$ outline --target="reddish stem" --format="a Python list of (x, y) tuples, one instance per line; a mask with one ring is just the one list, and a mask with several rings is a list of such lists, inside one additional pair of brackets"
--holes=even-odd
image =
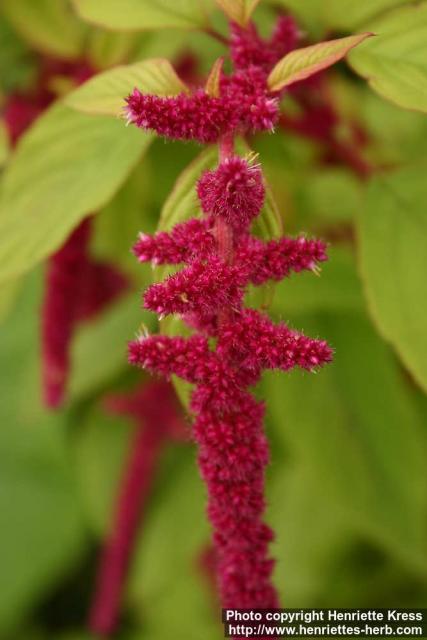
[[(220, 216), (218, 216), (215, 223), (215, 234), (217, 242), (218, 253), (225, 263), (232, 264), (234, 251), (233, 231), (231, 226), (227, 224), (224, 218)], [(234, 152), (234, 138), (232, 134), (225, 134), (219, 142), (219, 158), (220, 162), (223, 162), (232, 156)], [(222, 309), (218, 315), (218, 320), (219, 324), (225, 322), (230, 316), (230, 309)]]
[(216, 40), (227, 47), (229, 47), (229, 40), (219, 32), (214, 29), (215, 28), (209, 27), (204, 27), (203, 32)]
[(231, 264), (233, 260), (233, 234), (232, 229), (222, 217), (218, 217), (215, 223), (215, 234), (217, 242), (219, 256), (228, 264)]
[[(218, 253), (226, 263), (231, 264), (233, 260), (233, 230), (221, 216), (216, 219), (215, 228), (216, 237), (218, 245)], [(234, 138), (232, 134), (225, 134), (219, 142), (219, 161), (224, 162), (234, 154)]]
[(232, 156), (234, 152), (234, 138), (232, 134), (225, 134), (219, 142), (219, 157), (220, 163)]

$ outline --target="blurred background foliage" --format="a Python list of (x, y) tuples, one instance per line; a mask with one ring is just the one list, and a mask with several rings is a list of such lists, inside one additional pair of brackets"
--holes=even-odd
[[(325, 337), (336, 349), (335, 363), (314, 377), (298, 373), (266, 376), (258, 393), (267, 400), (267, 431), (273, 448), (268, 480), (268, 518), (275, 529), (276, 582), (285, 606), (425, 606), (427, 601), (427, 326), (426, 108), (427, 82), (427, 3), (415, 7), (400, 0), (280, 0), (262, 3), (255, 14), (262, 33), (267, 33), (278, 9), (294, 12), (308, 40), (346, 34), (377, 24), (378, 44), (366, 43), (350, 57), (352, 68), (342, 64), (328, 74), (330, 91), (342, 119), (341, 139), (348, 136), (348, 123), (357, 122), (366, 134), (364, 157), (377, 170), (364, 182), (345, 166), (322, 162), (322, 145), (282, 131), (250, 141), (263, 163), (286, 233), (315, 233), (331, 241), (330, 258), (318, 279), (304, 273), (276, 286), (270, 313), (313, 335)], [(118, 118), (96, 113), (98, 95), (93, 95), (95, 107), (72, 108), (83, 98), (60, 73), (51, 82), (58, 99), (26, 132), (12, 151), (5, 124), (0, 122), (0, 281), (1, 424), (0, 433), (0, 637), (5, 640), (89, 640), (85, 622), (93, 588), (98, 554), (108, 527), (133, 427), (126, 419), (106, 414), (101, 402), (107, 392), (132, 386), (140, 377), (126, 366), (126, 344), (142, 322), (155, 331), (155, 319), (140, 310), (139, 292), (152, 280), (152, 270), (138, 266), (128, 250), (139, 232), (171, 227), (171, 216), (189, 217), (195, 209), (194, 180), (215, 157), (190, 144), (165, 143), (124, 125)], [(208, 32), (211, 27), (226, 33), (225, 17), (207, 1), (93, 0), (2, 0), (0, 8), (0, 106), (13, 94), (32, 90), (42, 59), (85, 60), (97, 72), (161, 55), (176, 65), (194, 57), (201, 78), (224, 49)], [(222, 635), (215, 598), (197, 560), (210, 535), (204, 512), (205, 496), (191, 443), (167, 446), (138, 540), (126, 589), (119, 640), (216, 639)], [(93, 253), (120, 266), (131, 278), (134, 290), (79, 331), (74, 340), (70, 398), (64, 410), (53, 414), (41, 407), (39, 325), (44, 263), (81, 219), (96, 210)], [(405, 44), (396, 27), (405, 24)], [(266, 212), (267, 227), (275, 215)]]

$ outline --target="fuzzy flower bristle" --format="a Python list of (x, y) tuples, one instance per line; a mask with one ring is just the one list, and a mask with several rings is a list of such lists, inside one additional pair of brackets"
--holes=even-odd
[(236, 122), (236, 118), (228, 104), (220, 98), (215, 98), (208, 95), (202, 90), (197, 90), (194, 94), (190, 95), (183, 93), (173, 97), (160, 97), (153, 95), (143, 94), (136, 88), (127, 99), (127, 106), (126, 110), (128, 121), (141, 128), (153, 130), (162, 136), (176, 140), (195, 140), (203, 144), (216, 142), (219, 137), (231, 129)]
[(283, 57), (297, 47), (302, 35), (297, 23), (293, 17), (289, 15), (279, 16), (273, 30), (268, 46), (273, 52), (273, 64), (275, 64)]
[(307, 239), (304, 235), (295, 239), (286, 237), (266, 242), (254, 237), (249, 238), (246, 243), (241, 243), (237, 249), (236, 256), (247, 274), (248, 282), (259, 286), (269, 280), (279, 281), (293, 273), (297, 273), (304, 270), (319, 271), (319, 263), (327, 260), (325, 243), (315, 239)]
[(184, 93), (171, 97), (164, 97), (141, 93), (137, 88), (126, 99), (125, 113), (127, 121), (141, 128), (155, 131), (160, 135), (173, 140), (194, 140), (203, 144), (216, 142), (227, 133), (246, 133), (273, 129), (278, 120), (279, 113), (277, 99), (268, 92), (265, 75), (258, 68), (254, 67), (245, 73), (239, 72), (231, 76), (222, 78), (220, 85), (220, 97), (209, 96), (203, 89), (197, 89), (191, 94)]
[(248, 393), (241, 398), (241, 411), (227, 410), (219, 416), (216, 412), (206, 411), (197, 416), (194, 426), (194, 433), (199, 445), (199, 463), (202, 475), (207, 484), (209, 497), (208, 514), (214, 526), (223, 606), (228, 607), (278, 607), (277, 595), (269, 580), (274, 563), (268, 556), (268, 545), (274, 536), (272, 530), (261, 521), (260, 516), (264, 508), (264, 491), (263, 470), (269, 459), (268, 445), (262, 428), (263, 406), (255, 401)]
[(206, 171), (199, 180), (197, 186), (197, 191), (203, 211), (208, 214), (222, 217), (237, 232), (246, 230), (254, 218), (260, 213), (265, 197), (265, 190), (259, 165), (252, 165), (239, 156), (234, 156), (225, 160), (213, 171)]
[(191, 261), (196, 255), (198, 258), (206, 257), (215, 251), (215, 242), (214, 237), (210, 231), (210, 226), (207, 220), (192, 219), (186, 222), (176, 225), (170, 233), (166, 232), (158, 232), (153, 237), (142, 233), (133, 248), (133, 253), (141, 263), (146, 262), (151, 262), (155, 265), (172, 264), (177, 264)]
[(250, 309), (245, 309), (240, 315), (237, 324), (235, 321), (223, 323), (218, 337), (218, 353), (233, 359), (236, 365), (252, 371), (259, 375), (262, 369), (279, 369), (287, 371), (297, 366), (304, 369), (313, 370), (331, 361), (332, 357), (332, 351), (325, 342), (309, 338), (298, 332), (290, 329), (283, 323), (276, 325), (265, 315)]
[(226, 265), (215, 256), (206, 261), (195, 261), (185, 269), (171, 276), (163, 283), (151, 285), (147, 290), (144, 297), (144, 307), (164, 316), (173, 313), (183, 314), (198, 311), (215, 311), (224, 306), (238, 307), (243, 295), (242, 288), (245, 282), (244, 275), (238, 267)]

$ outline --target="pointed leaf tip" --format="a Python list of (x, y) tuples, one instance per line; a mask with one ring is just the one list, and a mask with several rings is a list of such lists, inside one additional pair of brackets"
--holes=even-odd
[(327, 68), (343, 58), (350, 50), (361, 43), (367, 38), (376, 35), (370, 32), (363, 33), (320, 43), (292, 51), (281, 59), (272, 70), (268, 78), (268, 86), (271, 91), (277, 91), (289, 85), (307, 78), (322, 70)]
[(216, 0), (216, 2), (229, 19), (235, 22), (244, 28), (251, 18), (251, 16), (260, 0)]
[(223, 66), (224, 62), (224, 58), (220, 56), (215, 62), (212, 67), (205, 85), (205, 90), (208, 95), (212, 97), (220, 97), (220, 84)]

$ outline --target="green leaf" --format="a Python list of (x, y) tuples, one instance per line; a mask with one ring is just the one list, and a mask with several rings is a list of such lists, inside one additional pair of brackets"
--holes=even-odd
[(264, 175), (264, 181), (266, 189), (266, 193), (264, 205), (260, 215), (256, 219), (254, 223), (254, 232), (264, 239), (269, 239), (279, 237), (283, 234), (283, 221), (275, 200), (271, 189)]
[(118, 189), (148, 146), (151, 137), (134, 128), (126, 128), (122, 122), (110, 118), (89, 116), (78, 113), (60, 104), (56, 104), (42, 116), (23, 138), (4, 175), (0, 199), (0, 281), (22, 273), (53, 252), (63, 241), (80, 220), (106, 203)]
[(2, 14), (0, 8), (0, 93), (7, 95), (28, 85), (33, 79), (36, 72), (36, 61), (32, 55), (28, 45), (19, 36), (8, 21)]
[(10, 628), (21, 623), (27, 614), (64, 575), (75, 567), (85, 543), (85, 527), (73, 480), (71, 476), (65, 446), (65, 422), (62, 416), (49, 414), (41, 405), (40, 396), (38, 334), (38, 324), (35, 320), (34, 311), (40, 305), (41, 281), (37, 274), (27, 280), (13, 312), (1, 326), (0, 337), (0, 354), (2, 362), (8, 365), (3, 369), (1, 383), (3, 401), (0, 405), (0, 511), (1, 515), (0, 538), (0, 587), (2, 595), (0, 603), (0, 633), (8, 638)]
[(267, 486), (267, 496), (268, 506), (267, 521), (271, 524), (275, 533), (275, 540), (271, 554), (278, 559), (274, 574), (274, 579), (283, 600), (287, 602), (287, 607), (310, 607), (314, 601), (320, 606), (319, 599), (326, 596), (332, 601), (331, 584), (331, 570), (345, 548), (351, 538), (351, 526), (331, 494), (319, 479), (315, 469), (303, 464), (296, 465), (289, 461), (282, 463), (275, 448), (273, 452), (274, 470), (271, 470), (272, 478)]
[[(94, 231), (91, 243), (91, 251), (98, 259), (115, 264), (139, 283), (141, 275), (144, 271), (141, 265), (130, 250), (142, 229), (146, 231), (151, 222), (150, 192), (153, 187), (153, 174), (148, 153), (143, 162), (136, 166), (129, 178), (108, 204), (100, 210), (94, 220)], [(158, 211), (156, 210), (156, 223), (158, 216)]]
[(423, 113), (403, 110), (392, 103), (384, 100), (377, 93), (364, 91), (358, 101), (358, 107), (359, 113), (377, 142), (376, 147), (376, 160), (379, 166), (396, 166), (425, 159), (425, 141), (427, 137), (427, 119)]
[(343, 58), (351, 49), (355, 47), (367, 38), (373, 35), (372, 33), (363, 33), (360, 34), (323, 42), (300, 49), (296, 49), (285, 56), (275, 65), (268, 78), (268, 85), (271, 91), (278, 91), (285, 87), (298, 81), (303, 80), (320, 71), (327, 68)]
[(425, 165), (414, 168), (401, 170), (386, 177), (378, 177), (372, 182), (365, 205), (361, 209), (358, 227), (360, 244), (360, 266), (370, 310), (375, 321), (384, 337), (391, 342), (408, 368), (421, 386), (427, 390), (427, 336), (426, 331), (427, 291), (425, 274), (427, 270), (427, 252), (425, 242), (427, 231), (427, 219), (425, 213), (425, 204), (427, 196), (427, 184), (425, 178)]
[(12, 309), (16, 300), (19, 289), (21, 284), (20, 279), (15, 279), (7, 282), (2, 285), (0, 293), (0, 323), (5, 320)]
[(418, 5), (413, 5), (399, 9), (387, 14), (381, 19), (369, 26), (379, 35), (351, 54), (349, 61), (354, 70), (368, 81), (370, 86), (383, 97), (403, 108), (427, 112), (427, 1)]
[(196, 193), (196, 183), (203, 172), (214, 167), (218, 160), (218, 153), (216, 148), (212, 146), (201, 152), (199, 156), (188, 165), (178, 178), (173, 189), (165, 203), (161, 212), (159, 222), (159, 231), (170, 231), (175, 225), (199, 214), (200, 208)]
[(73, 400), (86, 396), (107, 384), (119, 373), (127, 367), (126, 347), (127, 343), (135, 334), (142, 321), (152, 330), (155, 316), (141, 310), (141, 303), (137, 292), (133, 291), (121, 301), (117, 302), (96, 321), (84, 325), (77, 334), (72, 351), (72, 373), (70, 383), (70, 395)]
[(426, 438), (422, 423), (414, 406), (413, 390), (408, 386), (392, 353), (376, 335), (366, 318), (359, 312), (335, 312), (293, 317), (292, 326), (303, 327), (307, 334), (327, 338), (335, 349), (334, 362), (314, 377), (296, 371), (286, 377), (269, 375), (264, 384), (269, 397), (269, 412), (274, 428), (273, 437), (281, 440), (293, 459), (298, 460), (321, 481), (323, 494), (330, 496), (344, 519), (362, 535), (385, 548), (414, 572), (426, 575), (425, 541), (427, 533), (427, 515), (426, 502), (427, 472), (425, 464)]
[(297, 19), (300, 25), (307, 29), (318, 38), (324, 33), (325, 9), (325, 2), (328, 0), (304, 0), (304, 3), (299, 0), (268, 0), (269, 4), (280, 7), (286, 11), (290, 11)]
[(369, 2), (360, 2), (360, 0), (326, 0), (323, 5), (325, 12), (325, 24), (336, 29), (349, 30), (362, 27), (368, 20), (370, 20), (386, 10), (411, 2), (413, 0), (369, 0)]
[(221, 8), (229, 19), (244, 27), (251, 18), (251, 16), (260, 0), (216, 0), (217, 3)]
[(86, 56), (95, 69), (101, 70), (110, 68), (114, 66), (128, 62), (135, 49), (139, 44), (140, 37), (136, 34), (131, 34), (124, 32), (112, 32), (101, 29), (93, 28), (91, 31), (89, 40), (87, 44), (87, 49)]
[(101, 3), (97, 0), (71, 0), (79, 16), (91, 23), (114, 30), (124, 30), (128, 31), (173, 28), (191, 29), (205, 25), (205, 18), (201, 3), (196, 0), (180, 0), (173, 3), (169, 0), (123, 0), (119, 3), (115, 0), (105, 0)]
[(326, 31), (345, 31), (349, 32), (366, 26), (366, 22), (374, 18), (388, 9), (412, 2), (412, 0), (369, 0), (369, 2), (362, 2), (358, 0), (303, 0), (269, 0), (272, 5), (280, 5), (293, 13), (304, 26), (309, 28), (317, 37)]
[(190, 50), (197, 53), (198, 70), (201, 77), (208, 75), (211, 69), (213, 61), (224, 55), (224, 44), (211, 37), (202, 30), (159, 29), (151, 32), (143, 32), (139, 34), (140, 44), (136, 49), (133, 56), (132, 61), (153, 58), (166, 58), (176, 63), (185, 58), (187, 52)]
[(65, 99), (65, 103), (72, 108), (85, 113), (118, 116), (125, 105), (125, 97), (130, 94), (135, 87), (146, 93), (151, 93), (163, 96), (175, 95), (187, 89), (175, 72), (171, 64), (166, 59), (152, 59), (125, 66), (120, 66), (102, 73), (96, 76), (68, 95)]
[(358, 310), (362, 309), (362, 293), (360, 281), (355, 271), (354, 258), (349, 252), (341, 248), (328, 247), (329, 260), (322, 265), (322, 269), (319, 277), (315, 277), (312, 272), (302, 272), (284, 280), (276, 285), (275, 294), (272, 305), (272, 311), (282, 318), (287, 318), (290, 314), (307, 313), (321, 310), (325, 311)]
[[(324, 168), (315, 167), (309, 177), (305, 175), (301, 176), (301, 181), (299, 197), (303, 201), (305, 210), (310, 213), (309, 222), (318, 228), (321, 235), (322, 228), (329, 225), (351, 223), (358, 213), (362, 205), (363, 187), (360, 180), (346, 169), (338, 168)], [(299, 221), (302, 227), (307, 225), (303, 222)]]
[(30, 44), (43, 52), (66, 58), (75, 58), (81, 55), (86, 28), (74, 16), (67, 0), (36, 0), (3, 0), (2, 5), (3, 12), (15, 28)]

